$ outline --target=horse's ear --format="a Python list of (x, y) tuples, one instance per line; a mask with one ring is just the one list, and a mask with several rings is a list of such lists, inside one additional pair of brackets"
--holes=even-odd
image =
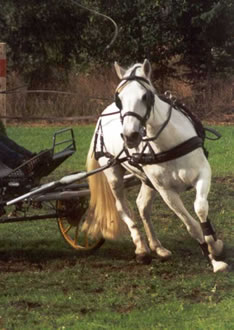
[(122, 79), (125, 73), (125, 69), (123, 68), (115, 61), (114, 64), (115, 70), (117, 74), (117, 76), (121, 79)]
[(149, 78), (150, 78), (152, 70), (151, 67), (151, 65), (148, 59), (145, 59), (143, 63), (143, 71), (146, 77)]

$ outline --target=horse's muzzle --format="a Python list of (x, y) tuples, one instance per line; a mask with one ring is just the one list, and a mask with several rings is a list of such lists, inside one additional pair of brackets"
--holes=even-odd
[(122, 135), (122, 137), (124, 141), (126, 144), (126, 145), (129, 149), (136, 148), (140, 143), (142, 139), (142, 135), (138, 132), (132, 132), (131, 134), (127, 135)]

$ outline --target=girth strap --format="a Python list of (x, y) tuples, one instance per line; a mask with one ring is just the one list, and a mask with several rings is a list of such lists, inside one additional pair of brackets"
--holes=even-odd
[(193, 151), (198, 148), (203, 147), (203, 141), (200, 137), (196, 136), (195, 136), (171, 149), (168, 150), (163, 152), (157, 153), (152, 152), (148, 153), (136, 153), (132, 154), (129, 163), (133, 165), (136, 164), (146, 165), (157, 164), (176, 159), (185, 155)]

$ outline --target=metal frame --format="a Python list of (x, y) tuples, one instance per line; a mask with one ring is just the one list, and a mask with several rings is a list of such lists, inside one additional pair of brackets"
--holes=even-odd
[[(90, 193), (87, 178), (115, 164), (116, 160), (115, 157), (105, 166), (89, 172), (78, 172), (63, 177), (59, 180), (40, 185), (35, 185), (36, 173), (33, 172), (23, 178), (29, 183), (27, 188), (21, 181), (14, 191), (10, 186), (6, 194), (0, 201), (0, 224), (13, 223), (28, 221), (46, 220), (53, 219), (57, 220), (59, 231), (66, 242), (74, 249), (80, 251), (94, 251), (100, 247), (105, 241), (102, 237), (92, 238), (89, 234), (82, 231), (82, 222), (86, 220), (86, 216), (88, 212), (89, 197)], [(39, 183), (41, 177), (46, 176), (62, 163), (65, 160), (75, 152), (76, 148), (74, 136), (72, 129), (63, 129), (54, 134), (52, 148), (46, 151), (45, 165), (42, 160), (42, 165), (38, 168), (39, 173)], [(131, 187), (136, 185), (140, 182), (133, 175), (129, 174), (124, 177), (124, 182), (126, 187)], [(70, 131), (71, 138), (66, 139), (59, 142), (57, 136)], [(0, 181), (3, 193), (7, 183), (17, 183), (17, 175), (13, 181), (9, 181), (4, 177), (6, 181)], [(65, 144), (65, 148), (60, 151), (55, 151)], [(32, 213), (35, 208), (37, 213)], [(39, 155), (45, 155), (42, 151)]]

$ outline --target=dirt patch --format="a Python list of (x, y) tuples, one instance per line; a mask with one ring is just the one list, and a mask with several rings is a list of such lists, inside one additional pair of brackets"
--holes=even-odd
[(23, 309), (32, 310), (30, 309), (40, 308), (42, 305), (39, 303), (33, 302), (22, 300), (19, 301), (11, 303), (11, 305), (18, 309), (22, 309), (25, 310)]
[(20, 261), (12, 259), (13, 260), (4, 261), (0, 261), (0, 272), (3, 273), (14, 273), (27, 271), (27, 270), (35, 272), (36, 271), (41, 271), (43, 270), (43, 266), (40, 264), (26, 262), (25, 260)]
[(212, 180), (217, 183), (226, 184), (230, 184), (228, 185), (232, 184), (230, 185), (234, 184), (234, 177), (232, 176), (227, 176), (223, 177), (213, 177)]

